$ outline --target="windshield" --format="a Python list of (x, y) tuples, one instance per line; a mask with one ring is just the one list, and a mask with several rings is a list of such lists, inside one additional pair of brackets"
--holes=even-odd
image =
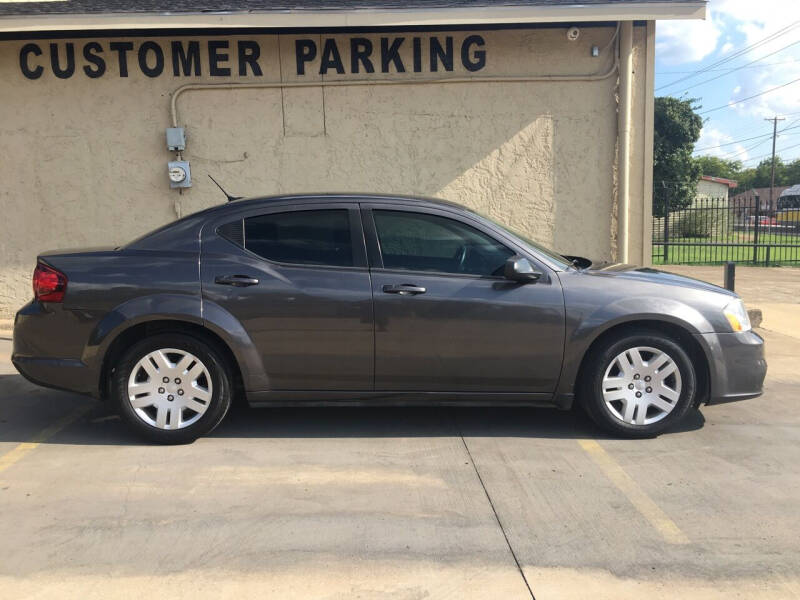
[(572, 266), (572, 262), (563, 256), (550, 249), (545, 247), (540, 244), (500, 223), (494, 219), (482, 213), (475, 212), (485, 219), (491, 222), (512, 236), (516, 238), (545, 256), (561, 268), (565, 269)]

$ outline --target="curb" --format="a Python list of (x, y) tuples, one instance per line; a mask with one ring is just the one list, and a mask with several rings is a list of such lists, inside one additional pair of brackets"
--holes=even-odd
[(0, 318), (0, 339), (6, 339), (11, 340), (13, 335), (13, 329), (14, 319)]

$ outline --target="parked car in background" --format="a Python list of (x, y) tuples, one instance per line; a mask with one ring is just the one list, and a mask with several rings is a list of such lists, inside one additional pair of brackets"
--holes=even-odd
[(118, 248), (55, 251), (40, 254), (33, 278), (34, 297), (15, 317), (13, 361), (19, 371), (35, 383), (87, 394), (112, 402), (131, 426), (149, 439), (166, 443), (187, 442), (211, 431), (224, 417), (235, 395), (255, 406), (333, 404), (450, 404), (572, 407), (577, 401), (599, 425), (618, 436), (647, 437), (669, 429), (697, 405), (759, 396), (766, 370), (762, 339), (752, 331), (742, 302), (732, 291), (656, 270), (619, 265), (592, 267), (589, 261), (568, 259), (458, 205), (436, 200), (390, 196), (338, 194), (272, 197), (237, 201), (183, 218)]
[(779, 224), (777, 218), (766, 215), (762, 215), (758, 216), (758, 218), (754, 215), (750, 215), (748, 218), (748, 228), (753, 228), (757, 222), (760, 227), (764, 227), (771, 228), (776, 226)]

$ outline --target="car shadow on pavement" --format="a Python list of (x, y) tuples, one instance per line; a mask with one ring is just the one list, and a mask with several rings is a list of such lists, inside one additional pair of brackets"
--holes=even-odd
[[(582, 438), (611, 439), (579, 410), (565, 411), (549, 408), (511, 407), (323, 407), (251, 408), (242, 402), (237, 402), (220, 426), (206, 437), (214, 439), (243, 438), (369, 438), (392, 437), (436, 437), (460, 435), (467, 437), (501, 437), (577, 439)], [(18, 375), (0, 375), (0, 442), (27, 442), (72, 411), (86, 410), (71, 423), (39, 443), (94, 445), (150, 445), (131, 431), (110, 406), (78, 395), (36, 387), (26, 382)], [(701, 412), (693, 411), (677, 426), (664, 435), (700, 429), (706, 423)]]

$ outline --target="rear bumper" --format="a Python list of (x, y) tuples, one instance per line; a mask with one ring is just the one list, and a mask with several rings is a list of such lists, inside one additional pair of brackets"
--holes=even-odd
[(81, 360), (79, 348), (73, 340), (74, 336), (63, 335), (65, 328), (69, 333), (72, 326), (60, 308), (50, 311), (37, 302), (31, 302), (18, 312), (15, 319), (11, 361), (20, 374), (33, 383), (43, 386), (84, 394), (97, 395), (97, 371)]
[(91, 381), (91, 375), (88, 367), (79, 360), (69, 359), (29, 357), (12, 354), (12, 362), (17, 370), (28, 380), (37, 385), (84, 394), (93, 394), (92, 386), (87, 382)]
[(710, 392), (707, 404), (716, 404), (752, 398), (762, 395), (767, 366), (764, 356), (764, 340), (753, 331), (739, 333), (716, 333), (700, 334), (701, 342), (706, 347), (709, 360), (710, 382)]

